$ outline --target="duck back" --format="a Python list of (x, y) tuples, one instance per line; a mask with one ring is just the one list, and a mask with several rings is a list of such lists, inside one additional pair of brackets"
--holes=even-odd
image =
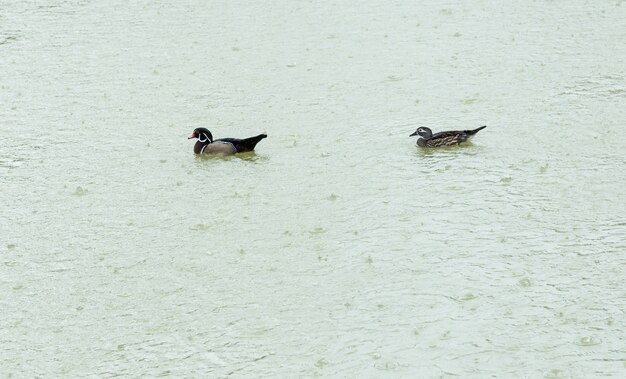
[(220, 142), (232, 144), (236, 150), (236, 152), (246, 152), (253, 151), (257, 143), (268, 136), (265, 134), (260, 134), (260, 135), (243, 139), (231, 138), (224, 138), (215, 140), (213, 143)]

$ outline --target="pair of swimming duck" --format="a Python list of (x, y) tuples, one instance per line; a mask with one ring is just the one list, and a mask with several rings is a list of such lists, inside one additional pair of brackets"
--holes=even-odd
[[(194, 153), (200, 155), (217, 155), (215, 154), (228, 155), (253, 151), (257, 143), (268, 136), (264, 133), (256, 136), (243, 139), (231, 138), (223, 138), (214, 140), (210, 131), (205, 128), (196, 128), (188, 139), (198, 139), (194, 147)], [(469, 140), (479, 131), (487, 127), (482, 126), (476, 129), (457, 131), (446, 131), (433, 134), (431, 129), (426, 127), (420, 127), (413, 133), (409, 136), (419, 136), (417, 142), (417, 146), (424, 147), (438, 147), (458, 145)]]

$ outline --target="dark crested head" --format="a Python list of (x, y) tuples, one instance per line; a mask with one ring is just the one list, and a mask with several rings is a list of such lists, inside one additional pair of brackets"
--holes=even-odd
[(208, 129), (204, 128), (196, 128), (192, 133), (192, 134), (188, 139), (198, 138), (200, 142), (212, 142), (213, 138), (211, 133)]
[(424, 138), (428, 138), (432, 137), (432, 132), (430, 128), (426, 127), (419, 127), (415, 132), (410, 135), (410, 136), (414, 136), (419, 135), (419, 136)]

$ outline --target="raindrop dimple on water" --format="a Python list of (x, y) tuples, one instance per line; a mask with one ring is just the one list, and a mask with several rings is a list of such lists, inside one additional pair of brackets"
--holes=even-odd
[(459, 299), (465, 301), (472, 300), (477, 298), (477, 296), (471, 293), (466, 293)]
[(593, 346), (598, 345), (603, 342), (602, 341), (601, 339), (593, 336), (585, 336), (576, 341), (576, 344), (580, 346)]
[(563, 371), (564, 370), (554, 369), (553, 369), (544, 375), (544, 378), (547, 379), (555, 379), (564, 378), (566, 377)]
[(88, 191), (82, 187), (80, 186), (78, 186), (74, 192), (73, 194), (77, 196), (82, 196), (86, 195)]

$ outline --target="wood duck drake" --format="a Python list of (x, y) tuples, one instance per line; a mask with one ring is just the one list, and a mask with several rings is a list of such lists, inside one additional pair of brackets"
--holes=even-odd
[(188, 139), (198, 138), (194, 146), (194, 153), (200, 155), (213, 155), (218, 154), (229, 155), (233, 154), (253, 151), (258, 142), (267, 137), (266, 133), (260, 135), (243, 139), (231, 138), (224, 138), (213, 140), (213, 136), (209, 130), (205, 128), (196, 128)]
[(413, 133), (409, 136), (414, 136), (418, 135), (417, 146), (424, 147), (437, 147), (458, 145), (469, 140), (479, 131), (487, 127), (486, 126), (482, 126), (474, 130), (448, 131), (440, 132), (433, 134), (431, 129), (427, 127), (420, 127)]

